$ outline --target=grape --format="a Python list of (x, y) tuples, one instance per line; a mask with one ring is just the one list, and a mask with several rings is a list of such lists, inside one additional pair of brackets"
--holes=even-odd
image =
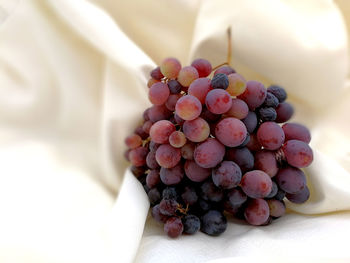
[(158, 80), (160, 80), (164, 77), (162, 73), (161, 72), (160, 67), (157, 67), (151, 71), (150, 76), (155, 79)]
[(222, 73), (226, 75), (229, 75), (236, 72), (234, 69), (229, 66), (223, 66), (219, 68), (214, 72), (214, 76), (218, 74), (221, 74)]
[(159, 166), (156, 160), (155, 154), (156, 155), (155, 151), (150, 151), (147, 155), (146, 159), (146, 163), (149, 168), (151, 169), (155, 169), (159, 168)]
[(242, 94), (246, 89), (246, 81), (241, 75), (237, 73), (233, 73), (228, 75), (229, 85), (227, 89), (227, 92), (232, 96), (238, 96)]
[(160, 213), (159, 204), (158, 204), (153, 207), (152, 206), (151, 213), (152, 217), (158, 222), (161, 223), (165, 223), (167, 220), (168, 218), (169, 217)]
[(286, 92), (282, 87), (275, 85), (271, 85), (267, 90), (268, 92), (273, 94), (279, 101), (281, 103), (285, 101), (287, 97), (287, 93)]
[(202, 106), (200, 101), (195, 97), (191, 95), (187, 95), (182, 97), (177, 101), (175, 109), (178, 116), (185, 120), (192, 120), (197, 118), (200, 114), (202, 110)]
[(250, 139), (250, 135), (251, 134), (247, 133), (246, 138), (241, 145), (238, 146), (239, 148), (243, 148), (244, 147), (249, 143)]
[(163, 144), (157, 149), (156, 154), (156, 159), (158, 163), (161, 167), (167, 168), (171, 168), (177, 165), (180, 161), (181, 157), (181, 153), (180, 149), (176, 148), (173, 147), (167, 144)]
[(246, 127), (245, 126), (243, 122), (235, 118), (230, 117), (220, 120), (215, 128), (215, 133), (216, 137), (221, 143), (225, 145), (225, 146), (234, 147), (241, 145), (244, 141), (246, 137), (247, 133)]
[(160, 66), (160, 70), (162, 74), (166, 77), (170, 79), (175, 79), (178, 75), (181, 69), (181, 63), (175, 58), (167, 58), (163, 60)]
[(201, 142), (207, 139), (209, 135), (210, 131), (210, 128), (208, 123), (203, 119), (199, 117), (197, 118), (189, 121), (185, 121), (183, 125), (183, 131), (185, 135), (190, 141), (197, 142)]
[(225, 189), (231, 189), (235, 187), (240, 183), (242, 176), (241, 170), (239, 166), (235, 163), (231, 161), (223, 161), (223, 162), (219, 164), (216, 168), (212, 170), (212, 179), (215, 185), (218, 187)]
[(197, 145), (194, 152), (194, 159), (196, 163), (200, 166), (204, 168), (212, 168), (219, 164), (222, 161), (225, 154), (225, 148), (220, 142), (213, 138), (208, 138), (207, 140)]
[(174, 124), (167, 120), (160, 120), (153, 124), (150, 130), (150, 136), (153, 142), (160, 143), (160, 144), (165, 143), (167, 143), (169, 139), (169, 136), (175, 131), (175, 127)]
[(227, 150), (225, 158), (227, 160), (235, 162), (240, 168), (243, 172), (253, 169), (254, 165), (254, 157), (252, 153), (250, 152), (248, 148), (244, 147), (242, 148), (231, 148)]
[(160, 183), (160, 177), (159, 170), (151, 170), (148, 174), (146, 178), (146, 183), (149, 188), (153, 188), (154, 187)]
[(154, 84), (160, 82), (160, 81), (153, 78), (150, 78), (147, 83), (148, 88), (149, 88)]
[(241, 120), (242, 119), (246, 118), (249, 112), (249, 109), (247, 105), (243, 100), (237, 99), (232, 99), (232, 105), (229, 111), (227, 112), (226, 113), (227, 116), (234, 117)]
[(213, 180), (208, 180), (204, 182), (203, 182), (200, 188), (201, 190), (201, 197), (205, 200), (213, 202), (219, 202), (223, 199), (224, 195), (224, 194), (223, 190), (215, 186), (215, 184), (211, 181)]
[(137, 147), (139, 148), (132, 149), (129, 154), (129, 158), (131, 163), (135, 166), (142, 166), (146, 164), (146, 157), (148, 153), (148, 149), (144, 147)]
[(257, 126), (258, 122), (257, 117), (255, 112), (249, 111), (245, 119), (242, 120), (242, 121), (245, 125), (249, 133), (253, 133), (255, 130)]
[(277, 118), (277, 114), (275, 109), (271, 107), (267, 107), (265, 108), (260, 108), (258, 111), (260, 119), (264, 122), (267, 121), (273, 121)]
[(272, 182), (270, 178), (265, 172), (258, 170), (254, 170), (244, 174), (241, 183), (242, 190), (250, 197), (253, 198), (263, 198), (265, 197), (271, 192), (272, 188)]
[(309, 189), (306, 185), (303, 189), (298, 192), (293, 194), (287, 193), (286, 196), (288, 200), (292, 202), (297, 204), (301, 204), (305, 202), (309, 199), (310, 195)]
[(149, 148), (149, 150), (154, 152), (159, 148), (160, 144), (153, 142), (155, 141), (150, 141)]
[(282, 149), (285, 156), (287, 162), (292, 166), (300, 168), (306, 167), (310, 165), (313, 160), (313, 154), (312, 150), (309, 146), (309, 145), (304, 142), (297, 140), (289, 140), (283, 145)]
[(282, 201), (284, 198), (286, 194), (286, 192), (281, 189), (278, 189), (277, 194), (273, 197), (277, 200), (278, 200)]
[(181, 149), (181, 154), (182, 158), (186, 159), (187, 160), (193, 160), (194, 156), (195, 144), (191, 142), (187, 142)]
[(214, 122), (218, 121), (221, 117), (221, 115), (217, 114), (215, 114), (211, 112), (205, 107), (204, 106), (201, 114), (200, 117), (209, 122)]
[(179, 205), (174, 199), (162, 199), (160, 203), (159, 204), (159, 209), (161, 214), (168, 216), (172, 216), (176, 214), (177, 209)]
[(247, 195), (239, 188), (233, 188), (235, 189), (231, 189), (227, 194), (227, 197), (225, 203), (225, 207), (229, 209), (229, 211), (236, 212), (247, 200)]
[(284, 191), (288, 193), (293, 194), (298, 192), (302, 190), (306, 185), (306, 178), (302, 170), (292, 167), (288, 167), (284, 168), (281, 168), (276, 176), (276, 181), (279, 187)]
[(149, 135), (151, 127), (152, 127), (153, 123), (153, 122), (149, 120), (145, 122), (144, 123), (142, 126), (143, 131), (148, 135)]
[(195, 182), (201, 182), (208, 178), (211, 174), (211, 170), (209, 169), (203, 168), (197, 165), (196, 162), (195, 162), (191, 160), (187, 160), (185, 163), (184, 167), (186, 176), (192, 181)]
[(207, 105), (208, 110), (215, 114), (222, 114), (228, 112), (232, 105), (232, 100), (229, 93), (226, 91), (222, 89), (215, 89), (210, 91), (209, 91), (206, 97), (205, 101), (206, 107)]
[(244, 100), (247, 104), (250, 109), (253, 110), (258, 107), (262, 105), (265, 100), (267, 91), (262, 83), (255, 81), (248, 81), (247, 84), (245, 91), (240, 95), (239, 94), (238, 98)]
[(285, 134), (286, 140), (285, 138), (286, 141), (291, 140), (297, 140), (302, 141), (306, 143), (309, 143), (311, 140), (311, 135), (309, 130), (303, 125), (296, 123), (287, 123), (283, 125), (282, 128)]
[(198, 73), (200, 78), (209, 76), (212, 70), (212, 67), (209, 61), (205, 59), (199, 58), (193, 61), (191, 65), (192, 66), (196, 69)]
[(226, 75), (222, 73), (218, 73), (217, 75), (216, 73), (212, 79), (211, 83), (211, 87), (214, 89), (227, 89), (228, 85), (229, 85), (229, 81), (227, 75)]
[(179, 131), (175, 131), (170, 135), (169, 139), (170, 145), (176, 148), (180, 148), (185, 145), (186, 142), (186, 138), (183, 132)]
[(181, 165), (177, 165), (174, 167), (170, 168), (166, 168), (162, 167), (160, 170), (160, 178), (162, 182), (166, 185), (175, 185), (181, 182), (182, 179), (184, 175), (184, 173), (183, 169)]
[(169, 81), (168, 82), (168, 87), (170, 91), (171, 94), (179, 94), (183, 88), (181, 84), (176, 80), (171, 80)]
[(199, 75), (196, 69), (197, 68), (195, 68), (191, 66), (186, 66), (181, 69), (178, 75), (177, 81), (184, 87), (189, 87), (190, 85), (194, 80), (199, 78)]
[(276, 108), (278, 106), (279, 102), (278, 98), (270, 92), (267, 92), (267, 94), (265, 100), (263, 104), (264, 107), (269, 107)]
[(255, 168), (259, 170), (261, 170), (268, 174), (270, 177), (274, 177), (277, 174), (278, 170), (278, 165), (275, 157), (275, 153), (270, 151), (264, 150), (263, 150), (255, 153)]
[(140, 136), (142, 140), (143, 140), (147, 139), (149, 135), (144, 131), (142, 126), (139, 126), (134, 130), (135, 134), (136, 134)]
[(246, 208), (245, 207), (244, 215), (247, 222), (252, 225), (261, 225), (265, 223), (268, 220), (269, 216), (269, 207), (267, 202), (263, 199), (253, 199), (248, 202), (248, 204)]
[(247, 145), (246, 146), (250, 151), (255, 152), (261, 150), (261, 146), (262, 147), (257, 138), (257, 134), (250, 134), (250, 139)]
[(145, 173), (146, 169), (144, 166), (131, 166), (131, 168), (130, 169), (134, 176), (137, 178), (141, 177)]
[(278, 192), (278, 188), (277, 184), (273, 181), (272, 182), (272, 189), (270, 193), (265, 197), (267, 198), (271, 198), (275, 197)]
[(173, 111), (175, 111), (175, 107), (177, 102), (181, 97), (181, 94), (170, 94), (165, 104), (165, 106), (166, 106), (168, 110)]
[(227, 220), (225, 216), (221, 213), (215, 210), (211, 210), (206, 213), (206, 214), (202, 216), (201, 221), (201, 231), (209, 235), (213, 236), (217, 236), (224, 232), (226, 230), (227, 226)]
[(150, 189), (148, 193), (148, 197), (151, 204), (152, 205), (156, 205), (159, 201), (161, 198), (160, 194), (157, 188), (152, 188), (154, 189)]
[(184, 125), (182, 124), (186, 121), (184, 120), (176, 114), (174, 114), (174, 118), (177, 124), (180, 125)]
[(183, 225), (181, 219), (176, 217), (172, 217), (168, 219), (164, 225), (164, 230), (167, 235), (172, 238), (175, 238), (181, 235), (183, 231)]
[(129, 149), (134, 149), (142, 145), (142, 140), (140, 136), (136, 134), (133, 134), (129, 136), (125, 139), (125, 143)]
[(162, 194), (162, 198), (166, 200), (171, 199), (176, 200), (178, 199), (178, 195), (177, 191), (175, 187), (167, 187), (163, 190)]
[(186, 186), (184, 189), (183, 193), (181, 194), (182, 200), (183, 200), (185, 204), (192, 205), (193, 205), (197, 202), (198, 198), (198, 196), (194, 188)]
[(210, 202), (200, 198), (198, 201), (199, 209), (202, 211), (200, 212), (205, 212), (209, 211), (212, 207), (212, 203), (210, 203)]
[(268, 202), (270, 216), (277, 218), (283, 216), (285, 213), (286, 208), (284, 203), (283, 202), (283, 201), (276, 200), (274, 199), (269, 199), (271, 200), (267, 200), (267, 204)]
[(144, 121), (148, 121), (149, 119), (148, 113), (149, 109), (148, 107), (143, 113), (143, 117)]
[(205, 99), (207, 95), (207, 94), (211, 89), (211, 85), (210, 87), (211, 80), (208, 78), (198, 78), (191, 83), (188, 90), (188, 94), (194, 96), (203, 104), (205, 103)]
[(164, 104), (167, 100), (169, 96), (170, 92), (168, 87), (165, 83), (161, 82), (156, 82), (158, 83), (153, 84), (149, 90), (149, 99), (153, 105), (160, 105)]
[(184, 233), (189, 234), (193, 234), (197, 232), (200, 228), (200, 220), (197, 216), (193, 215), (187, 215), (183, 218), (184, 232)]
[(281, 147), (285, 139), (285, 136), (282, 128), (277, 124), (273, 122), (264, 122), (266, 123), (262, 123), (258, 129), (257, 134), (257, 138), (259, 142), (265, 149), (270, 150), (276, 150)]
[(155, 105), (150, 108), (149, 109), (148, 114), (150, 121), (155, 122), (160, 121), (158, 120), (168, 119), (172, 114), (172, 112), (167, 109), (165, 105)]
[(276, 109), (277, 117), (275, 121), (278, 123), (282, 123), (287, 121), (292, 117), (294, 113), (294, 109), (291, 104), (287, 103), (288, 102), (283, 102), (278, 105)]

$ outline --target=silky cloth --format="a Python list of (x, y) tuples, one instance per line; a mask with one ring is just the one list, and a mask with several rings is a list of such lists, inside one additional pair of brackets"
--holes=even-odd
[[(348, 113), (350, 109), (349, 68), (349, 49), (348, 45), (350, 4), (347, 0), (297, 0), (232, 0), (200, 1), (170, 0), (156, 1), (70, 0), (24, 1), (0, 0), (0, 262), (85, 262), (257, 262), (312, 262), (349, 262), (348, 238), (350, 234), (350, 129)], [(149, 204), (142, 187), (127, 168), (129, 164), (123, 160), (124, 139), (139, 122), (144, 109), (150, 106), (147, 96), (147, 83), (149, 71), (165, 57), (175, 56), (186, 66), (195, 58), (205, 57), (214, 65), (224, 62), (227, 54), (226, 28), (232, 26), (233, 67), (249, 80), (260, 80), (266, 85), (277, 83), (285, 87), (296, 110), (294, 120), (310, 127), (313, 138), (311, 144), (314, 150), (314, 163), (305, 170), (311, 191), (311, 199), (303, 205), (294, 205), (287, 202), (288, 214), (267, 227), (253, 227), (230, 218), (226, 232), (219, 237), (210, 237), (202, 233), (171, 239), (164, 234), (161, 226), (151, 219), (148, 212)]]

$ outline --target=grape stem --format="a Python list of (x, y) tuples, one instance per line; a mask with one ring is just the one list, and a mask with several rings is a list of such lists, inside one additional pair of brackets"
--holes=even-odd
[(212, 69), (212, 72), (221, 67), (225, 65), (231, 66), (230, 65), (230, 64), (232, 57), (232, 33), (231, 26), (229, 26), (227, 30), (227, 37), (228, 41), (227, 52), (227, 58), (226, 62), (220, 64), (216, 66)]

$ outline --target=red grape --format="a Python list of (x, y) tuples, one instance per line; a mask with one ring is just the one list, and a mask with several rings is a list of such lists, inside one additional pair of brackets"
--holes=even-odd
[(265, 172), (258, 170), (254, 170), (244, 174), (241, 183), (242, 190), (250, 197), (253, 198), (263, 198), (265, 197), (271, 192), (272, 188), (272, 182), (270, 178)]
[(253, 169), (254, 165), (254, 157), (253, 155), (248, 148), (244, 147), (242, 148), (229, 148), (226, 152), (225, 159), (228, 160), (235, 162), (239, 166), (243, 173), (250, 170)]
[(215, 114), (221, 114), (226, 113), (230, 109), (232, 104), (232, 100), (229, 93), (226, 91), (222, 89), (214, 89), (210, 91), (209, 91), (206, 97), (205, 101), (206, 107), (207, 105), (208, 110)]
[(211, 169), (201, 168), (203, 167), (198, 166), (195, 162), (191, 160), (187, 160), (185, 163), (184, 167), (186, 176), (192, 181), (195, 182), (201, 182), (208, 178), (211, 174)]
[(275, 218), (283, 216), (285, 213), (286, 208), (284, 203), (281, 201), (274, 199), (269, 199), (271, 200), (267, 200), (267, 204), (268, 202), (270, 216), (275, 217)]
[(176, 148), (180, 148), (185, 145), (186, 141), (186, 138), (184, 133), (180, 131), (175, 131), (170, 135), (169, 140), (170, 145)]
[(146, 178), (146, 183), (149, 188), (152, 188), (156, 186), (160, 183), (160, 177), (159, 170), (151, 170), (148, 174)]
[(285, 138), (286, 141), (296, 139), (294, 140), (299, 140), (305, 142), (305, 143), (309, 143), (311, 140), (311, 135), (309, 130), (304, 125), (296, 123), (287, 123), (283, 125), (282, 128), (285, 134), (286, 140)]
[(288, 200), (292, 202), (297, 204), (301, 204), (305, 202), (309, 199), (310, 195), (309, 189), (306, 185), (303, 189), (298, 192), (293, 194), (287, 193), (286, 196)]
[(247, 135), (247, 131), (245, 126), (242, 121), (239, 120), (235, 118), (229, 117), (218, 122), (215, 128), (215, 135), (218, 140), (223, 144), (230, 147), (235, 147), (241, 145), (244, 141)]
[(209, 135), (210, 131), (210, 128), (208, 123), (203, 119), (199, 117), (197, 118), (189, 121), (185, 121), (183, 125), (183, 131), (185, 135), (190, 141), (197, 142), (201, 142), (207, 139)]
[(212, 170), (212, 179), (215, 185), (223, 189), (231, 189), (235, 187), (240, 183), (242, 176), (241, 170), (239, 166), (235, 163), (231, 161), (224, 161), (217, 166), (217, 167)]
[(211, 84), (211, 80), (208, 78), (198, 78), (191, 83), (188, 90), (188, 94), (194, 96), (203, 104), (205, 104), (205, 99), (208, 93), (211, 89), (210, 82)]
[(261, 124), (257, 132), (257, 138), (259, 142), (265, 149), (270, 150), (276, 150), (281, 147), (284, 142), (285, 138), (285, 136), (283, 130), (279, 125), (274, 122), (266, 122)]
[(282, 123), (287, 121), (292, 117), (294, 113), (294, 109), (291, 104), (287, 103), (288, 102), (283, 102), (278, 105), (276, 109), (277, 117), (275, 121), (278, 123)]
[(264, 150), (263, 150), (255, 153), (255, 168), (259, 170), (261, 170), (268, 174), (270, 177), (274, 177), (277, 174), (278, 170), (278, 165), (276, 160), (275, 153), (270, 151)]
[(236, 73), (234, 73), (228, 75), (229, 85), (227, 89), (225, 90), (232, 96), (238, 96), (242, 94), (246, 89), (246, 80), (240, 75)]
[(269, 207), (267, 202), (263, 199), (251, 199), (248, 203), (247, 207), (245, 208), (244, 215), (247, 222), (252, 225), (261, 225), (265, 223), (268, 220), (269, 216)]
[(194, 156), (195, 144), (191, 142), (187, 142), (181, 149), (181, 154), (182, 158), (186, 159), (187, 160), (193, 160)]
[(166, 77), (170, 79), (174, 79), (178, 76), (179, 72), (181, 69), (181, 63), (175, 58), (167, 58), (163, 60), (160, 66), (160, 70), (162, 74)]
[(185, 120), (192, 120), (198, 117), (200, 114), (202, 110), (202, 106), (200, 101), (195, 97), (191, 95), (187, 95), (182, 97), (177, 101), (175, 109), (178, 116)]
[(159, 168), (159, 166), (156, 160), (155, 154), (156, 155), (155, 151), (150, 151), (147, 155), (146, 159), (146, 163), (149, 168), (151, 169), (155, 169)]
[(192, 82), (199, 77), (199, 75), (196, 69), (197, 68), (195, 68), (191, 66), (186, 66), (181, 69), (178, 75), (177, 81), (184, 87), (189, 87)]
[(288, 167), (284, 168), (281, 168), (276, 176), (276, 181), (279, 187), (284, 191), (291, 194), (294, 194), (302, 190), (306, 185), (306, 179), (305, 175), (302, 170), (292, 167)]
[(219, 68), (214, 72), (214, 75), (221, 74), (229, 75), (236, 72), (235, 71), (235, 70), (229, 66), (223, 66)]
[(142, 166), (146, 164), (146, 157), (148, 153), (148, 149), (145, 147), (138, 147), (134, 149), (132, 149), (129, 153), (129, 158), (131, 163), (135, 166)]
[(309, 145), (304, 142), (297, 140), (289, 140), (283, 145), (282, 149), (285, 156), (286, 161), (292, 166), (300, 168), (306, 167), (310, 165), (313, 160), (313, 154), (312, 150)]
[(129, 136), (125, 139), (125, 142), (126, 146), (130, 149), (134, 149), (140, 146), (141, 146), (142, 142), (142, 140), (140, 136), (136, 134), (133, 134)]
[(150, 130), (150, 136), (152, 140), (153, 141), (160, 144), (165, 143), (167, 143), (169, 139), (169, 136), (175, 131), (175, 127), (174, 124), (167, 120), (162, 120), (153, 124)]
[(172, 217), (168, 219), (164, 225), (164, 230), (167, 235), (172, 238), (175, 238), (181, 235), (183, 231), (183, 225), (181, 219), (176, 217)]
[(172, 115), (172, 112), (167, 109), (165, 105), (155, 105), (150, 108), (149, 109), (148, 114), (150, 121), (155, 122), (160, 120), (167, 119)]
[(205, 59), (199, 58), (197, 59), (196, 59), (192, 62), (191, 66), (195, 68), (198, 72), (200, 78), (205, 77), (206, 77), (211, 74), (212, 68), (212, 67), (209, 61)]
[(222, 161), (225, 154), (225, 148), (220, 142), (213, 138), (208, 138), (207, 140), (201, 143), (195, 148), (194, 155), (194, 159), (196, 163), (200, 166), (204, 168), (212, 168), (219, 164)]
[(149, 90), (149, 99), (153, 105), (160, 105), (164, 104), (167, 100), (169, 96), (170, 92), (168, 87), (165, 83), (161, 82), (156, 82), (158, 83), (153, 84)]
[(166, 144), (164, 144), (160, 146), (159, 147), (156, 151), (156, 159), (158, 163), (161, 167), (167, 168), (171, 168), (177, 165), (180, 161), (181, 157), (181, 153), (180, 149), (172, 147), (173, 146)]
[(160, 170), (160, 178), (162, 182), (166, 185), (175, 185), (181, 182), (181, 181), (184, 176), (184, 172), (182, 166), (179, 164), (174, 167), (170, 168), (166, 168), (162, 167)]
[(248, 81), (247, 84), (245, 91), (240, 95), (239, 94), (238, 98), (244, 100), (247, 104), (250, 109), (253, 110), (258, 107), (262, 105), (265, 100), (267, 91), (263, 84), (259, 82), (255, 81)]
[(165, 104), (165, 106), (166, 106), (168, 110), (173, 111), (175, 111), (175, 107), (177, 102), (181, 97), (181, 94), (170, 94)]
[(249, 112), (249, 109), (247, 105), (243, 100), (237, 99), (232, 99), (232, 105), (229, 111), (224, 114), (231, 117), (234, 117), (241, 120), (242, 119), (246, 118)]

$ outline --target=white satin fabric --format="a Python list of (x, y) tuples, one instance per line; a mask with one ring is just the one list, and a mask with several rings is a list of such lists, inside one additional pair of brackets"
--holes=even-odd
[[(229, 0), (204, 1), (166, 0), (100, 1), (74, 0), (22, 1), (0, 0), (0, 262), (169, 262), (296, 262), (349, 262), (350, 210), (350, 124), (349, 51), (350, 5), (348, 0), (265, 0), (261, 1)], [(227, 231), (220, 237), (210, 237), (200, 233), (193, 236), (183, 236), (174, 240), (166, 237), (161, 226), (147, 216), (149, 204), (141, 186), (126, 169), (128, 164), (123, 160), (124, 139), (137, 124), (144, 109), (149, 106), (146, 83), (149, 71), (165, 57), (176, 56), (185, 65), (198, 57), (208, 58), (214, 66), (226, 60), (226, 30), (229, 25), (233, 28), (233, 66), (248, 79), (261, 80), (264, 84), (277, 83), (283, 85), (289, 93), (289, 99), (296, 107), (295, 121), (302, 122), (311, 128), (315, 161), (306, 171), (312, 194), (310, 201), (302, 205), (288, 204), (289, 211), (287, 215), (267, 227), (252, 227), (230, 219)]]

